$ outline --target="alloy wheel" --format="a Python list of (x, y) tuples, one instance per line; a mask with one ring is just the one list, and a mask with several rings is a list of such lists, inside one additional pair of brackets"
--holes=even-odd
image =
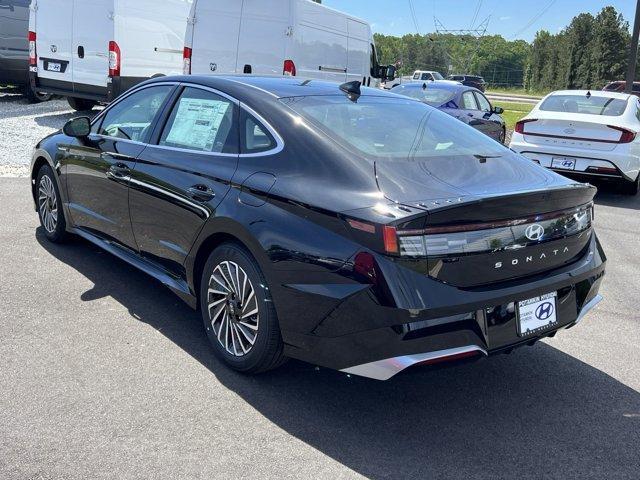
[(57, 197), (52, 179), (47, 175), (43, 175), (40, 181), (38, 198), (39, 210), (43, 226), (47, 232), (51, 234), (55, 232), (58, 221), (58, 210)]
[(210, 324), (219, 343), (228, 353), (236, 357), (241, 357), (249, 353), (254, 346), (257, 336), (259, 324), (259, 303), (253, 285), (246, 272), (235, 262), (223, 261), (214, 268), (208, 284), (207, 306)]

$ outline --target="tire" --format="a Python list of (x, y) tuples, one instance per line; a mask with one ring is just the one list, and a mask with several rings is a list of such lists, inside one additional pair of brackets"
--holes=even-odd
[(29, 103), (34, 104), (45, 102), (50, 100), (54, 96), (51, 94), (43, 93), (34, 91), (29, 83), (24, 89), (24, 95), (27, 99)]
[(498, 137), (498, 142), (504, 145), (505, 145), (506, 137), (506, 130), (504, 127)]
[(50, 166), (45, 164), (38, 172), (36, 183), (36, 200), (38, 208), (39, 219), (45, 235), (48, 240), (54, 243), (61, 243), (67, 238), (66, 223), (60, 195), (56, 179)]
[[(203, 270), (200, 287), (200, 307), (206, 333), (217, 357), (231, 368), (242, 373), (253, 374), (275, 369), (286, 361), (283, 351), (283, 343), (276, 313), (266, 280), (258, 264), (244, 248), (234, 243), (225, 243), (214, 250), (210, 255)], [(255, 310), (256, 314), (248, 315)]]
[(640, 191), (640, 174), (639, 174), (635, 181), (624, 181), (624, 184), (622, 188), (624, 193), (628, 195), (635, 196), (636, 194), (637, 196)]
[(92, 100), (71, 97), (67, 97), (67, 100), (71, 108), (77, 111), (89, 111), (93, 109), (98, 103)]

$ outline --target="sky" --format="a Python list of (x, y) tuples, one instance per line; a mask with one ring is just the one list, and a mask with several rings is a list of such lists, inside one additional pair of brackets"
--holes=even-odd
[[(543, 29), (556, 33), (568, 25), (574, 16), (583, 12), (595, 14), (605, 6), (612, 5), (632, 24), (635, 13), (635, 0), (465, 0), (396, 0), (323, 0), (324, 5), (343, 11), (368, 21), (372, 25), (374, 32), (392, 35), (402, 35), (408, 33), (420, 33), (435, 32), (434, 15), (446, 29), (469, 29), (472, 23), (477, 26), (490, 16), (487, 34), (500, 34), (508, 39), (521, 39), (532, 41), (537, 31)], [(414, 7), (418, 30), (411, 14), (410, 2)], [(480, 6), (475, 22), (474, 18), (478, 5)]]

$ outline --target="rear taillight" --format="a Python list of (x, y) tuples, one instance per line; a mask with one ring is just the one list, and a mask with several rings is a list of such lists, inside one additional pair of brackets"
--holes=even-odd
[(386, 253), (395, 254), (399, 254), (399, 248), (397, 232), (396, 228), (391, 226), (383, 226), (383, 238), (384, 248)]
[(535, 119), (524, 119), (526, 120), (521, 120), (516, 123), (514, 130), (516, 133), (523, 134), (525, 133), (525, 124), (538, 121)]
[(185, 75), (189, 75), (191, 74), (192, 62), (192, 48), (186, 47), (184, 47), (183, 56), (183, 74)]
[(29, 54), (29, 63), (32, 67), (37, 65), (37, 58), (36, 41), (37, 37), (35, 32), (30, 31), (28, 32)]
[(121, 68), (121, 61), (122, 61), (120, 49), (118, 45), (115, 41), (109, 41), (109, 77), (115, 77), (120, 76)]
[(296, 76), (296, 68), (295, 63), (291, 60), (285, 60), (284, 63), (283, 71), (283, 75), (288, 76)]
[(610, 128), (618, 131), (621, 132), (621, 137), (618, 141), (618, 143), (624, 144), (625, 143), (630, 143), (634, 141), (636, 137), (636, 132), (631, 131), (627, 129), (620, 127), (608, 125), (608, 128)]

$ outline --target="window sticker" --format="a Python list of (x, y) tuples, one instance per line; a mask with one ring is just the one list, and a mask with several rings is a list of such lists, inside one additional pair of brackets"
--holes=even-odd
[(227, 102), (218, 100), (189, 98), (182, 98), (170, 132), (166, 139), (167, 144), (180, 145), (205, 151), (213, 151), (214, 144), (221, 124), (224, 117), (231, 105)]

